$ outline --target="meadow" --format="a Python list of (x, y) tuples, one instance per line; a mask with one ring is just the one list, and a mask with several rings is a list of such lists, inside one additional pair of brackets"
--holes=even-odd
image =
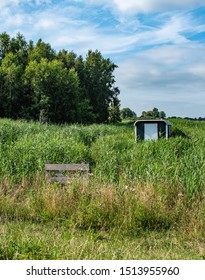
[[(113, 125), (53, 125), (22, 121), (14, 121), (7, 119), (0, 119), (0, 233), (1, 237), (0, 250), (0, 259), (205, 259), (205, 126), (205, 122), (171, 119), (172, 127), (172, 137), (168, 140), (134, 142), (134, 134), (133, 123)], [(90, 163), (90, 173), (88, 182), (78, 179), (62, 187), (56, 183), (52, 184), (48, 182), (44, 170), (45, 163)]]

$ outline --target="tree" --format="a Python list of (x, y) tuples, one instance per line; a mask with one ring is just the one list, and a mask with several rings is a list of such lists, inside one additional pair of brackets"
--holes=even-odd
[(116, 123), (121, 121), (120, 110), (120, 102), (116, 94), (116, 96), (111, 103), (111, 104), (109, 108), (109, 119), (108, 119), (110, 123)]
[(152, 115), (154, 118), (158, 118), (159, 116), (159, 111), (155, 106), (152, 111)]
[(129, 108), (123, 108), (120, 112), (122, 120), (123, 119), (132, 118), (136, 118), (137, 117), (136, 113)]
[(160, 111), (159, 114), (159, 118), (163, 118), (162, 119), (166, 118), (166, 115), (164, 111)]
[(58, 123), (63, 122), (73, 122), (75, 119), (75, 110), (76, 104), (75, 102), (77, 98), (79, 83), (78, 77), (74, 70), (72, 69), (68, 71), (64, 66), (63, 63), (57, 60), (49, 61), (43, 57), (40, 62), (34, 61), (30, 62), (26, 69), (25, 76), (25, 82), (30, 85), (33, 93), (31, 97), (32, 99), (32, 107), (33, 115), (35, 119), (44, 120)]
[(147, 113), (146, 111), (143, 111), (141, 115), (141, 117), (146, 117)]
[(5, 32), (1, 34), (0, 35), (0, 64), (6, 55), (10, 50), (10, 36)]
[(32, 105), (31, 110), (34, 118), (44, 122), (47, 121), (56, 123), (71, 122), (88, 122), (89, 117), (92, 117), (91, 110), (88, 100), (82, 97), (81, 94), (79, 79), (75, 69), (67, 70), (62, 62), (57, 60), (48, 61), (47, 59), (42, 59), (39, 63), (35, 61), (30, 62), (26, 69), (25, 77), (25, 81), (30, 87), (30, 91), (32, 91), (31, 100)]
[(52, 50), (51, 45), (46, 43), (41, 40), (43, 39), (39, 39), (35, 47), (32, 48), (32, 44), (30, 41), (30, 45), (29, 50), (30, 50), (28, 54), (28, 60), (30, 61), (34, 61), (40, 62), (41, 59), (44, 58), (48, 59), (50, 61), (54, 59), (55, 57), (55, 53), (53, 49)]
[(3, 60), (0, 68), (1, 84), (1, 90), (0, 94), (1, 102), (1, 108), (2, 112), (1, 114), (5, 117), (15, 118), (19, 117), (19, 112), (22, 105), (21, 100), (21, 95), (23, 91), (22, 88), (22, 81), (21, 76), (22, 78), (23, 69), (21, 64), (18, 64), (18, 56), (10, 52), (6, 54)]
[(21, 33), (17, 33), (16, 37), (11, 39), (10, 46), (10, 51), (14, 54), (15, 54), (18, 59), (18, 64), (19, 64), (25, 68), (27, 63), (28, 53), (28, 45), (24, 37)]
[(86, 94), (90, 101), (92, 107), (93, 113), (95, 116), (95, 122), (104, 122), (108, 121), (109, 115), (109, 107), (119, 93), (119, 89), (114, 86), (115, 82), (114, 75), (113, 77), (113, 72), (117, 66), (108, 59), (104, 59), (99, 51), (92, 52), (93, 51), (89, 50), (84, 65), (84, 74), (85, 74), (83, 84), (82, 86)]
[(61, 61), (65, 66), (68, 70), (72, 68), (75, 68), (75, 64), (77, 56), (73, 51), (71, 52), (69, 52), (65, 50), (61, 50), (57, 55), (57, 59)]
[(19, 33), (13, 39), (6, 33), (1, 33), (0, 38), (0, 117), (22, 118), (59, 123), (65, 122), (70, 123), (75, 122), (86, 123), (116, 121), (120, 120), (120, 102), (118, 98), (120, 91), (115, 85), (115, 81), (113, 71), (117, 66), (108, 59), (104, 59), (99, 51), (88, 51), (85, 61), (82, 56), (77, 56), (74, 52), (70, 52), (63, 50), (56, 54), (51, 45), (44, 42), (40, 38), (35, 45), (32, 40), (27, 43), (23, 35)]
[(159, 111), (155, 106), (152, 111), (146, 111), (148, 112), (144, 111), (142, 112), (141, 117), (157, 118), (165, 118), (166, 116), (165, 112), (164, 111), (160, 111), (159, 113)]

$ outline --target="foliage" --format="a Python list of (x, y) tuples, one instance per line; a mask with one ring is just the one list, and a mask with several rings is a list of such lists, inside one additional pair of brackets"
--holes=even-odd
[(122, 119), (135, 118), (137, 117), (136, 113), (129, 108), (124, 108), (120, 110), (120, 114)]
[(164, 111), (160, 111), (159, 113), (159, 111), (155, 106), (152, 111), (143, 111), (141, 115), (143, 117), (156, 118), (160, 118), (164, 119), (166, 116), (165, 112)]
[(108, 122), (111, 118), (111, 122), (119, 120), (120, 114), (119, 109), (120, 103), (118, 98), (119, 90), (115, 85), (115, 79), (113, 73), (117, 66), (108, 59), (103, 58), (99, 51), (94, 51), (89, 50), (85, 60), (80, 56), (78, 57), (75, 53), (62, 50), (57, 53), (53, 50), (51, 46), (39, 39), (35, 45), (31, 40), (28, 44), (24, 37), (19, 32), (15, 38), (11, 38), (6, 32), (0, 35), (0, 97), (1, 101), (0, 108), (0, 117), (7, 117), (15, 119), (22, 118), (32, 120), (39, 120), (43, 122), (58, 123), (99, 123)]
[(117, 95), (114, 99), (113, 97), (113, 101), (110, 106), (109, 111), (109, 123), (113, 123), (113, 124), (121, 121), (120, 112), (120, 103), (118, 97), (117, 99)]

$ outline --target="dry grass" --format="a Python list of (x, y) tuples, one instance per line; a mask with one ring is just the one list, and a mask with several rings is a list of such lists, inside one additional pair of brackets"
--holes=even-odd
[[(173, 224), (178, 221), (181, 223), (188, 220), (190, 224), (196, 224), (197, 216), (204, 214), (204, 204), (203, 193), (199, 196), (191, 199), (186, 197), (183, 193), (181, 187), (175, 187), (163, 184), (159, 185), (148, 183), (137, 182), (131, 186), (99, 185), (91, 181), (87, 184), (74, 182), (70, 185), (62, 187), (57, 184), (51, 184), (47, 182), (43, 174), (37, 174), (35, 178), (32, 182), (24, 178), (21, 184), (16, 186), (12, 186), (5, 180), (1, 183), (0, 194), (1, 211), (10, 212), (17, 216), (23, 214), (24, 211), (30, 216), (36, 215), (37, 218), (47, 212), (52, 218), (69, 218), (79, 214), (80, 211), (85, 214), (89, 214), (89, 210), (95, 210), (101, 214), (105, 213), (117, 216), (118, 218), (126, 216), (126, 219), (139, 217), (143, 219), (146, 215), (167, 220), (171, 218), (170, 223), (173, 219)], [(182, 215), (188, 218), (182, 220)]]

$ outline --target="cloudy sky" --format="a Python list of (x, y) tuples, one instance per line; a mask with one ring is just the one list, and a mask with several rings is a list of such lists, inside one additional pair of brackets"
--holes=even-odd
[(101, 51), (102, 55), (111, 59), (119, 68), (115, 71), (116, 83), (120, 90), (121, 108), (129, 107), (139, 115), (144, 111), (152, 110), (154, 106), (166, 112), (167, 116), (196, 117), (205, 117), (205, 0), (74, 0), (0, 0), (0, 33), (6, 32), (12, 37), (19, 32), (23, 34), (27, 41), (32, 40), (36, 42), (40, 37), (57, 51), (61, 49), (73, 50), (76, 54), (85, 56), (89, 49)]

